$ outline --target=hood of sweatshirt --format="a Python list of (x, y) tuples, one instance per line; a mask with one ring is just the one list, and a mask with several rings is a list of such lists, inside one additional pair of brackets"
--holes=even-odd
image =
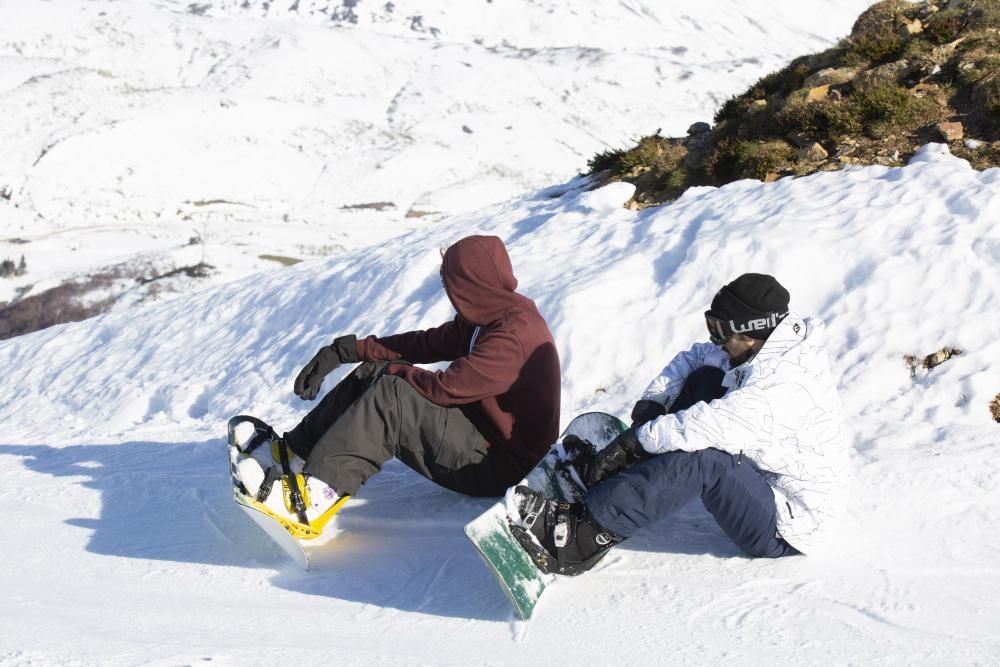
[(522, 298), (515, 293), (517, 283), (507, 251), (501, 239), (495, 236), (471, 236), (462, 239), (450, 246), (445, 252), (442, 263), (441, 274), (445, 289), (450, 301), (462, 318), (474, 325), (483, 326), (499, 320), (512, 308), (519, 304)]

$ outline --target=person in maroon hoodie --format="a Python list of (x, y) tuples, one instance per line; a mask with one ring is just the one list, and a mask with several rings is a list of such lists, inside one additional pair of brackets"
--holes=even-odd
[[(558, 437), (561, 370), (557, 351), (547, 324), (532, 301), (516, 292), (517, 282), (504, 243), (496, 236), (470, 236), (451, 245), (444, 254), (440, 273), (446, 294), (457, 312), (455, 318), (435, 328), (381, 337), (340, 336), (317, 352), (296, 377), (293, 391), (305, 401), (318, 397), (324, 378), (342, 364), (362, 362), (314, 407), (295, 428), (276, 441), (304, 460), (303, 479), (313, 500), (306, 516), (317, 516), (335, 498), (353, 494), (393, 456), (428, 479), (448, 489), (471, 496), (499, 496), (535, 466)], [(429, 371), (413, 364), (452, 362), (444, 371)], [(266, 503), (273, 509), (280, 509), (280, 501)]]

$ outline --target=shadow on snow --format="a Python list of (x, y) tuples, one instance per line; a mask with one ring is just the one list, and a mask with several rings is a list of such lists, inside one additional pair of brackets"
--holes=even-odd
[[(393, 460), (344, 507), (336, 523), (339, 534), (329, 543), (311, 552), (313, 567), (308, 573), (297, 570), (232, 501), (228, 464), (223, 438), (201, 442), (181, 443), (134, 442), (56, 447), (44, 445), (0, 445), (0, 455), (20, 456), (31, 471), (72, 480), (68, 482), (101, 492), (100, 518), (70, 518), (66, 524), (92, 531), (87, 549), (92, 553), (120, 557), (253, 568), (263, 565), (278, 570), (272, 583), (286, 590), (438, 616), (507, 621), (513, 617), (508, 602), (462, 532), (463, 525), (490, 506), (490, 499), (466, 498), (432, 484)], [(740, 556), (705, 511), (693, 504), (671, 519), (632, 538), (619, 550)]]

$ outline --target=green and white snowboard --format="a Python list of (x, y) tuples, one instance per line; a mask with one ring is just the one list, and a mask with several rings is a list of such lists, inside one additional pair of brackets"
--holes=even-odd
[[(521, 619), (529, 619), (543, 591), (556, 575), (547, 575), (540, 571), (512, 533), (507, 502), (512, 502), (512, 487), (505, 498), (465, 526), (465, 532), (510, 600)], [(525, 485), (548, 496), (573, 502), (581, 501), (586, 490), (563, 464), (565, 456), (562, 444), (567, 436), (574, 435), (593, 444), (597, 449), (601, 449), (627, 428), (617, 417), (605, 413), (591, 412), (580, 415), (573, 419), (544, 458), (518, 485)]]

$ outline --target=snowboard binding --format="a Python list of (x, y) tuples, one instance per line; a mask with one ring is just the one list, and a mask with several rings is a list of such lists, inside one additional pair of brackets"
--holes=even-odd
[[(349, 495), (328, 498), (333, 502), (324, 508), (330, 488), (318, 480), (310, 480), (308, 475), (302, 472), (302, 462), (289, 448), (284, 438), (278, 437), (271, 426), (253, 416), (239, 415), (228, 421), (228, 441), (230, 445), (231, 473), (236, 501), (261, 512), (280, 524), (290, 534), (298, 540), (311, 540), (320, 537), (325, 527), (348, 499)], [(287, 515), (283, 516), (270, 500), (275, 483), (282, 485), (280, 495)], [(256, 451), (266, 443), (270, 443), (270, 457), (275, 465), (269, 465)], [(312, 482), (324, 488), (313, 504), (309, 488)], [(308, 513), (317, 507), (322, 510), (310, 518)]]

